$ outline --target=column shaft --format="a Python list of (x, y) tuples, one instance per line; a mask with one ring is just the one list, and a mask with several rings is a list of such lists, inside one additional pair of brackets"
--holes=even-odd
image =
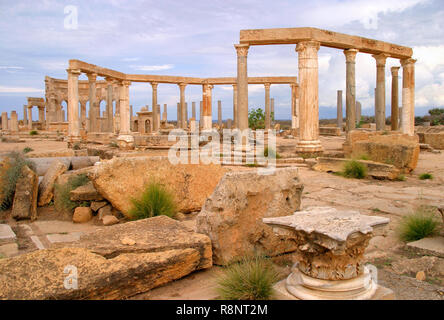
[(80, 70), (76, 70), (68, 69), (68, 131), (68, 138), (70, 143), (76, 142), (80, 140), (80, 130), (79, 107), (79, 99), (78, 82), (78, 78), (80, 74)]
[(88, 74), (89, 86), (89, 128), (91, 132), (97, 132), (98, 130), (98, 124), (97, 113), (96, 108), (98, 107), (96, 101), (96, 80), (97, 74), (91, 73), (93, 74)]
[(233, 84), (233, 122), (232, 126), (233, 128), (237, 128), (237, 93), (237, 85), (235, 84)]
[(415, 135), (414, 134), (415, 116), (414, 112), (415, 104), (415, 59), (406, 59), (400, 61), (403, 68), (403, 80), (402, 103), (402, 132), (411, 136)]
[(185, 129), (187, 129), (187, 115), (186, 113), (187, 111), (185, 107), (185, 91), (186, 85), (185, 83), (181, 83), (180, 85), (179, 83), (180, 93), (180, 100), (181, 118), (181, 123), (180, 128)]
[(235, 46), (237, 53), (237, 87), (238, 91), (237, 102), (237, 127), (241, 130), (248, 129), (248, 81), (247, 60), (249, 45), (239, 44)]
[(356, 128), (356, 82), (355, 75), (356, 55), (359, 50), (353, 49), (343, 50), (346, 58), (346, 133)]
[(399, 89), (398, 85), (399, 81), (399, 76), (398, 74), (400, 67), (392, 67), (391, 70), (392, 77), (391, 98), (391, 131), (395, 131), (399, 129), (398, 125), (399, 123), (399, 96), (398, 98)]
[(385, 68), (386, 60), (387, 56), (383, 54), (373, 55), (376, 61), (377, 68), (376, 95), (375, 117), (376, 123), (376, 130), (379, 131), (385, 130), (385, 123), (386, 119), (385, 114), (386, 103), (385, 90)]
[(268, 83), (264, 84), (265, 90), (265, 130), (269, 130), (271, 125), (271, 121), (270, 116), (271, 115), (270, 108), (270, 85), (271, 84)]
[(120, 129), (119, 134), (122, 135), (128, 135), (130, 132), (130, 127), (129, 106), (129, 88), (130, 82), (128, 81), (123, 81), (120, 90)]
[(153, 131), (155, 131), (155, 132), (159, 130), (159, 127), (157, 119), (158, 119), (157, 100), (157, 91), (158, 83), (154, 82), (151, 83), (152, 89), (152, 105), (153, 123)]

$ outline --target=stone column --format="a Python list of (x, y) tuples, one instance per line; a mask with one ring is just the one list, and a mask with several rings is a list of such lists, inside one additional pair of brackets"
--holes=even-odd
[(8, 117), (7, 112), (2, 112), (1, 116), (2, 124), (2, 130), (4, 131), (8, 130)]
[(222, 109), (221, 100), (218, 100), (218, 124), (219, 128), (222, 128)]
[(166, 122), (167, 122), (167, 104), (164, 104), (164, 110), (162, 116), (162, 120)]
[(23, 125), (26, 126), (27, 126), (28, 121), (26, 120), (28, 119), (27, 114), (27, 105), (23, 105)]
[(270, 99), (271, 111), (271, 125), (274, 125), (275, 115), (275, 99), (273, 98)]
[(134, 106), (130, 105), (130, 132), (134, 131), (133, 130), (133, 107)]
[(237, 84), (233, 84), (233, 119), (232, 128), (237, 128)]
[(119, 135), (128, 135), (130, 132), (130, 127), (129, 106), (129, 85), (132, 83), (128, 81), (122, 81), (122, 85), (120, 88), (120, 128)]
[(298, 115), (296, 106), (297, 96), (297, 90), (298, 92), (297, 84), (290, 84), (291, 90), (291, 128), (293, 129), (297, 129), (299, 126), (298, 119)]
[(203, 124), (203, 101), (200, 101), (199, 119), (199, 127), (202, 128)]
[(265, 89), (265, 130), (269, 130), (271, 125), (270, 112), (270, 85), (269, 83), (265, 83), (264, 85)]
[(193, 100), (192, 105), (192, 118), (196, 120), (197, 119), (196, 116), (196, 104)]
[(414, 135), (414, 123), (415, 93), (415, 67), (416, 59), (408, 59), (401, 60), (401, 64), (403, 68), (403, 79), (402, 102), (402, 133), (412, 136)]
[(159, 104), (158, 103), (156, 110), (157, 108), (157, 114), (156, 118), (157, 126), (160, 130), (161, 124), (160, 124), (161, 122), (161, 109)]
[(28, 104), (28, 120), (29, 118), (28, 123), (28, 129), (31, 130), (32, 130), (32, 125), (33, 121), (32, 114), (32, 107), (34, 106), (29, 106)]
[(11, 123), (10, 127), (10, 131), (15, 133), (19, 131), (18, 122), (18, 118), (17, 113), (15, 110), (11, 112), (11, 119), (10, 123)]
[(187, 84), (185, 83), (181, 83), (179, 84), (180, 92), (180, 106), (181, 114), (180, 112), (181, 120), (180, 128), (185, 129), (187, 129), (187, 118), (185, 104), (185, 89)]
[(239, 129), (242, 130), (248, 129), (248, 81), (247, 60), (249, 45), (241, 44), (236, 44), (235, 46), (237, 54), (237, 87), (238, 91), (237, 102), (237, 115), (236, 124)]
[(80, 74), (80, 70), (71, 69), (67, 69), (68, 75), (68, 142), (72, 144), (81, 140), (80, 133), (79, 105), (78, 78)]
[(157, 120), (158, 115), (157, 104), (157, 93), (158, 83), (154, 82), (151, 82), (152, 90), (152, 105), (153, 123), (153, 131), (156, 132), (160, 129), (159, 128)]
[(119, 133), (120, 131), (120, 110), (121, 106), (120, 97), (122, 89), (122, 87), (118, 81), (116, 86), (117, 87), (112, 90), (116, 90), (116, 102), (115, 113), (113, 119), (114, 134), (115, 133)]
[(359, 50), (353, 49), (343, 50), (346, 58), (346, 133), (356, 128), (356, 83), (355, 74), (356, 56)]
[(361, 120), (362, 110), (362, 106), (360, 102), (358, 101), (356, 101), (356, 124), (359, 124)]
[(212, 108), (211, 89), (209, 84), (203, 84), (203, 96), (202, 125), (202, 129), (204, 130), (208, 130), (212, 128)]
[(385, 114), (386, 103), (385, 90), (385, 67), (387, 55), (383, 54), (373, 55), (376, 61), (377, 68), (376, 95), (375, 117), (376, 123), (376, 130), (381, 131), (385, 130), (385, 123), (386, 119)]
[(45, 125), (45, 107), (43, 106), (38, 106), (38, 113), (39, 121), (42, 127), (43, 129)]
[(392, 67), (391, 70), (392, 77), (391, 100), (391, 129), (392, 131), (396, 131), (398, 130), (399, 118), (399, 113), (398, 115), (399, 107), (399, 96), (398, 98), (399, 90), (398, 88), (399, 78), (398, 74), (400, 67)]
[(318, 51), (320, 47), (320, 43), (315, 41), (304, 41), (297, 44), (296, 49), (298, 53), (299, 75), (300, 86), (299, 103), (299, 124), (300, 128), (299, 133), (299, 140), (296, 147), (296, 152), (321, 152), (323, 149), (319, 137), (319, 112), (318, 83)]
[(113, 115), (113, 79), (107, 78), (106, 79), (107, 90), (106, 101), (106, 126), (105, 131), (108, 132), (112, 132), (114, 131), (113, 124), (114, 126)]
[(342, 131), (343, 123), (343, 116), (342, 101), (342, 90), (338, 90), (337, 93), (337, 127), (339, 127)]
[(185, 113), (186, 117), (185, 115), (185, 119), (186, 129), (188, 126), (188, 105), (186, 101), (185, 104)]
[(89, 127), (91, 132), (97, 132), (98, 130), (98, 124), (97, 113), (96, 108), (98, 108), (96, 100), (96, 84), (97, 74), (93, 73), (88, 73), (87, 75), (89, 83), (89, 123), (90, 123)]
[(177, 128), (180, 128), (181, 126), (181, 114), (180, 103), (177, 103)]
[(80, 121), (81, 129), (85, 129), (86, 127), (86, 101), (80, 101)]

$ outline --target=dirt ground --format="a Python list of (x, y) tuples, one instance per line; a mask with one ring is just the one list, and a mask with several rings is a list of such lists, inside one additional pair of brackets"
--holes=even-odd
[[(304, 185), (302, 200), (302, 208), (313, 206), (333, 206), (337, 208), (359, 210), (361, 213), (387, 217), (391, 220), (384, 235), (376, 236), (372, 239), (366, 253), (366, 261), (378, 267), (380, 283), (394, 291), (398, 299), (444, 299), (444, 259), (433, 257), (433, 266), (424, 266), (424, 257), (408, 250), (403, 242), (399, 240), (397, 230), (399, 223), (403, 216), (411, 213), (421, 205), (442, 205), (444, 190), (444, 153), (421, 152), (417, 168), (410, 174), (406, 175), (405, 181), (385, 181), (366, 179), (362, 180), (348, 179), (331, 174), (313, 171), (307, 167), (299, 168), (300, 178)], [(38, 236), (45, 247), (52, 245), (44, 238), (53, 233), (74, 235), (79, 232), (78, 227), (70, 223), (70, 217), (57, 212), (51, 207), (39, 208), (39, 218), (37, 222), (23, 222), (15, 223), (9, 220), (4, 212), (0, 219), (13, 224), (13, 228), (17, 235), (21, 253), (38, 250), (29, 239), (30, 234)], [(194, 273), (182, 279), (134, 297), (134, 299), (217, 299), (215, 291), (217, 276), (223, 269), (215, 266), (211, 269)], [(36, 151), (49, 151), (67, 149), (66, 143), (41, 139), (28, 139), (21, 143), (0, 143), (0, 155), (14, 150), (19, 151), (28, 146)], [(326, 151), (339, 151), (345, 137), (320, 137)], [(426, 281), (415, 280), (416, 270), (421, 271), (429, 267)], [(91, 221), (80, 232), (90, 232), (97, 228), (98, 223)], [(167, 155), (167, 150), (155, 150), (142, 152), (151, 155)], [(296, 140), (277, 138), (278, 145), (291, 145)], [(189, 228), (194, 229), (195, 215), (183, 221)], [(63, 225), (55, 232), (49, 225), (53, 221), (62, 221)], [(435, 177), (431, 180), (419, 180), (421, 173), (430, 173)], [(232, 167), (236, 170), (254, 170), (256, 168)], [(286, 266), (286, 271), (282, 274), (288, 274), (290, 266)], [(32, 233), (27, 228), (21, 225), (30, 225)], [(440, 235), (444, 235), (443, 229)]]

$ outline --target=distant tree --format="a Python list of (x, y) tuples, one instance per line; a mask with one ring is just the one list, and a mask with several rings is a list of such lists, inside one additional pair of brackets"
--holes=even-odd
[(444, 108), (433, 108), (428, 111), (431, 116), (438, 116), (444, 114)]
[[(265, 129), (265, 113), (262, 108), (258, 108), (256, 109), (252, 109), (249, 111), (248, 118), (249, 128), (254, 129), (252, 130), (261, 129)], [(270, 117), (270, 121), (274, 121), (274, 114), (275, 113), (271, 112)]]

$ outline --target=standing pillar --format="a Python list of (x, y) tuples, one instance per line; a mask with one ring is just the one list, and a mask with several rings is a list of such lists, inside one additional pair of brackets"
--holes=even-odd
[(85, 129), (86, 127), (86, 102), (84, 101), (80, 101), (80, 121), (81, 129)]
[(373, 55), (376, 61), (377, 68), (376, 95), (375, 117), (376, 123), (376, 130), (381, 131), (385, 130), (385, 123), (386, 119), (385, 114), (386, 103), (385, 90), (385, 67), (387, 55), (383, 54)]
[(7, 112), (2, 112), (1, 116), (2, 124), (2, 130), (4, 131), (8, 130), (8, 117)]
[(356, 122), (357, 126), (359, 124), (361, 120), (362, 110), (362, 106), (360, 102), (358, 101), (356, 101)]
[(399, 121), (399, 96), (398, 98), (399, 91), (398, 84), (399, 80), (399, 76), (398, 74), (400, 67), (392, 67), (391, 70), (392, 77), (391, 98), (391, 129), (392, 131), (396, 131), (400, 128), (398, 127)]
[(187, 129), (188, 126), (188, 105), (186, 101), (185, 103), (185, 125)]
[(44, 127), (45, 125), (45, 107), (43, 106), (38, 106), (38, 113), (39, 121), (43, 130)]
[(270, 85), (269, 83), (265, 83), (264, 85), (265, 89), (265, 130), (269, 130), (270, 128), (271, 123), (270, 114)]
[(133, 107), (134, 106), (130, 105), (130, 132), (134, 131), (133, 130)]
[(73, 143), (77, 142), (81, 140), (80, 133), (79, 105), (78, 78), (80, 74), (80, 70), (71, 69), (67, 69), (68, 75), (68, 142)]
[(275, 99), (273, 98), (270, 99), (271, 109), (271, 125), (274, 125), (275, 115)]
[(98, 108), (96, 100), (96, 82), (97, 74), (93, 73), (92, 73), (87, 74), (89, 85), (89, 128), (91, 132), (98, 132), (98, 124), (97, 113), (96, 108)]
[(161, 126), (160, 124), (161, 122), (161, 109), (159, 103), (156, 107), (157, 111), (156, 122), (157, 122), (157, 126), (160, 130)]
[(353, 49), (343, 50), (346, 58), (346, 133), (356, 128), (356, 83), (355, 74), (356, 56), (359, 50)]
[(238, 88), (237, 97), (237, 127), (241, 130), (248, 129), (248, 81), (247, 60), (249, 45), (241, 44), (236, 44), (235, 46), (237, 54), (237, 90)]
[(23, 125), (26, 126), (27, 126), (28, 121), (26, 120), (28, 119), (27, 114), (27, 105), (23, 105)]
[(218, 100), (218, 125), (221, 130), (222, 127), (222, 109), (221, 100)]
[(129, 101), (129, 85), (132, 83), (128, 81), (123, 81), (121, 86), (120, 89), (120, 129), (119, 134), (122, 135), (128, 135), (130, 132)]
[(342, 131), (343, 123), (343, 118), (342, 99), (342, 90), (338, 90), (337, 93), (337, 127), (341, 129)]
[(164, 104), (164, 110), (162, 116), (162, 120), (166, 122), (167, 122), (167, 104)]
[(203, 84), (203, 107), (202, 114), (203, 112), (202, 119), (203, 123), (202, 125), (202, 129), (204, 130), (208, 130), (212, 128), (212, 114), (211, 89), (211, 85), (207, 84)]
[(181, 114), (180, 103), (177, 103), (177, 128), (181, 128)]
[(237, 128), (237, 84), (233, 84), (233, 123), (232, 128)]
[(298, 115), (296, 107), (297, 95), (297, 84), (293, 83), (291, 85), (290, 83), (291, 91), (291, 128), (293, 129), (297, 129), (299, 126), (298, 119)]
[(122, 91), (122, 87), (118, 81), (116, 86), (113, 90), (117, 91), (116, 92), (116, 102), (115, 113), (113, 117), (113, 121), (114, 133), (119, 133), (120, 131), (120, 113), (121, 105), (120, 96)]
[(187, 118), (185, 104), (185, 89), (187, 84), (185, 83), (181, 83), (179, 84), (180, 92), (180, 117), (181, 119), (179, 128), (186, 129), (187, 127)]
[(10, 131), (15, 133), (19, 131), (18, 122), (18, 118), (17, 113), (15, 110), (11, 112)]
[[(106, 78), (107, 91), (106, 100), (106, 120), (105, 131), (108, 132), (112, 132), (114, 131), (113, 110), (113, 80), (109, 78)], [(97, 130), (97, 126), (95, 129)]]
[(47, 118), (47, 123), (49, 126), (49, 123), (58, 121), (57, 120), (57, 119), (56, 100), (54, 93), (49, 95), (47, 110), (48, 111)]
[(196, 116), (196, 104), (193, 100), (192, 105), (192, 117), (195, 121), (197, 119)]
[(158, 83), (154, 82), (151, 82), (152, 90), (152, 105), (153, 123), (153, 131), (156, 132), (159, 130), (158, 122), (157, 119), (158, 115), (157, 104), (157, 93)]
[(318, 78), (318, 51), (320, 47), (320, 43), (315, 41), (304, 41), (297, 44), (296, 49), (298, 53), (299, 74), (299, 78), (301, 90), (300, 92), (299, 113), (300, 119), (299, 123), (300, 129), (299, 136), (299, 140), (296, 147), (296, 152), (321, 152), (323, 149), (319, 137), (319, 117)]
[(199, 117), (199, 127), (202, 128), (203, 124), (203, 101), (200, 101)]
[(31, 130), (32, 130), (32, 125), (33, 121), (32, 114), (32, 108), (33, 106), (28, 105), (28, 120), (29, 118), (28, 125), (28, 129)]
[(414, 135), (414, 127), (415, 123), (414, 119), (415, 97), (415, 67), (416, 59), (408, 59), (401, 60), (401, 64), (403, 68), (403, 79), (402, 102), (402, 133), (412, 136)]

